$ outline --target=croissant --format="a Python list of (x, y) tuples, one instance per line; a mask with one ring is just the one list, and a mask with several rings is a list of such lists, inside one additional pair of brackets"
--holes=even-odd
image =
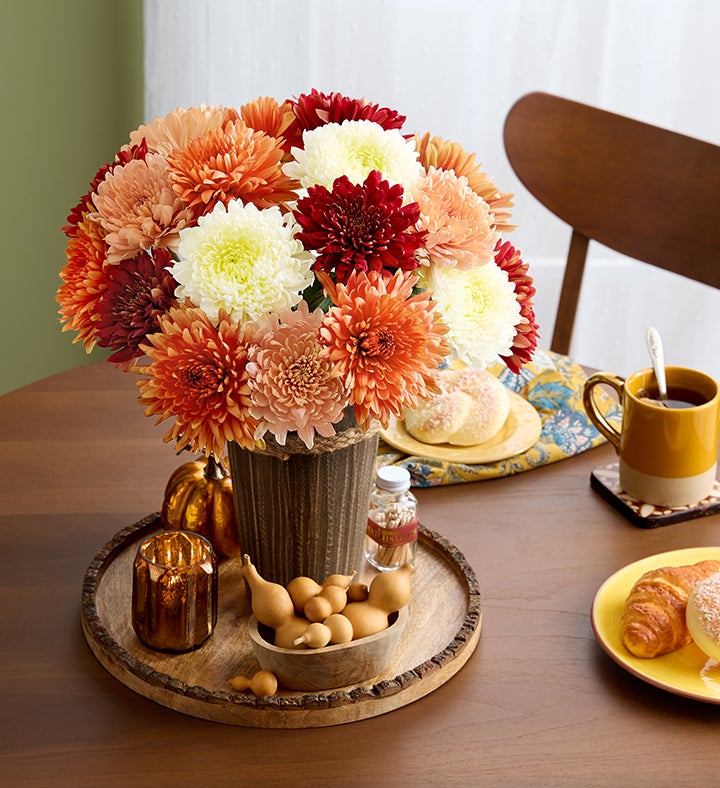
[(648, 571), (637, 580), (626, 600), (622, 617), (622, 641), (627, 650), (636, 657), (651, 658), (672, 652), (686, 645), (692, 639), (686, 624), (686, 607), (689, 594), (697, 583), (720, 570), (720, 560), (707, 560), (695, 564), (675, 567), (665, 567)]

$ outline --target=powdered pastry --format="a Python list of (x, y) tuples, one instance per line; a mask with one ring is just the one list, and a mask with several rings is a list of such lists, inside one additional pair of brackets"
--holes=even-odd
[(404, 410), (405, 426), (409, 434), (417, 440), (431, 444), (444, 443), (449, 442), (450, 437), (459, 431), (470, 414), (473, 402), (469, 395), (460, 391), (440, 393), (412, 410)]
[(417, 440), (430, 444), (446, 443), (459, 446), (472, 446), (486, 442), (497, 434), (507, 419), (510, 404), (508, 392), (496, 377), (484, 370), (463, 369), (459, 370), (441, 370), (438, 381), (441, 392), (412, 410), (406, 409), (404, 413), (406, 430)]
[(691, 635), (696, 644), (704, 653), (715, 661), (720, 662), (720, 574), (716, 573), (696, 585), (688, 599), (686, 614), (686, 622)]

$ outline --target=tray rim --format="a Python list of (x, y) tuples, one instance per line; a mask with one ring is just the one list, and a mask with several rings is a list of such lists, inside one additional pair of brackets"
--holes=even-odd
[[(356, 721), (397, 709), (432, 692), (458, 672), (474, 652), (480, 637), (482, 622), (481, 594), (475, 573), (460, 550), (439, 533), (420, 525), (418, 538), (443, 554), (465, 586), (468, 601), (466, 614), (459, 628), (445, 648), (422, 663), (392, 678), (327, 692), (301, 692), (258, 698), (251, 694), (211, 690), (197, 685), (190, 686), (180, 678), (158, 671), (131, 654), (113, 638), (101, 618), (96, 603), (96, 596), (105, 571), (118, 556), (146, 533), (162, 528), (159, 513), (153, 513), (119, 531), (96, 554), (85, 572), (81, 598), (81, 623), (85, 638), (92, 652), (104, 668), (123, 684), (150, 700), (189, 715), (209, 720), (251, 727), (287, 728), (316, 727)], [(152, 687), (153, 695), (145, 694)]]

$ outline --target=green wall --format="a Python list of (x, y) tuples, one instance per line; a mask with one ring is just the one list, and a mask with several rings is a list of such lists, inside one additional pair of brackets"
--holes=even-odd
[(96, 351), (88, 357), (80, 345), (71, 343), (75, 333), (61, 331), (54, 294), (60, 283), (59, 270), (64, 264), (65, 237), (60, 230), (70, 209), (76, 204), (100, 165), (112, 159), (131, 131), (143, 121), (142, 0), (19, 0), (4, 3), (0, 19), (0, 68), (2, 187), (0, 262), (0, 395), (40, 378), (103, 357)]

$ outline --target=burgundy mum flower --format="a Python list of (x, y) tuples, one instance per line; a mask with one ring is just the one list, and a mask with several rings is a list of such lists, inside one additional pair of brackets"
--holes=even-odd
[(330, 273), (335, 272), (336, 280), (341, 283), (346, 282), (351, 272), (413, 270), (419, 265), (414, 255), (416, 250), (423, 242), (426, 233), (410, 230), (421, 216), (417, 203), (403, 204), (404, 189), (398, 185), (391, 185), (376, 171), (372, 171), (362, 184), (353, 185), (346, 175), (336, 179), (331, 192), (320, 184), (309, 188), (307, 196), (298, 202), (294, 215), (303, 231), (296, 235), (306, 248), (318, 252), (318, 257), (312, 268)]
[(174, 293), (177, 283), (167, 268), (174, 262), (171, 253), (164, 249), (156, 249), (152, 255), (144, 251), (139, 253), (135, 258), (123, 262), (122, 266), (106, 266), (107, 287), (98, 304), (98, 344), (116, 351), (108, 359), (114, 363), (122, 366), (143, 354), (139, 346), (151, 334), (159, 330), (159, 317), (176, 304)]
[(391, 109), (368, 103), (366, 99), (354, 99), (346, 97), (337, 92), (326, 94), (313, 89), (309, 94), (301, 94), (293, 103), (293, 108), (299, 123), (303, 130), (309, 130), (328, 123), (341, 123), (345, 120), (369, 120), (376, 123), (386, 130), (395, 129), (400, 129), (404, 124), (406, 117)]
[(535, 321), (535, 316), (532, 299), (536, 291), (533, 283), (533, 279), (528, 273), (529, 266), (521, 258), (521, 253), (508, 241), (497, 243), (495, 251), (495, 262), (502, 269), (507, 272), (509, 279), (514, 285), (516, 297), (521, 309), (521, 322), (515, 327), (516, 333), (511, 349), (513, 354), (502, 358), (507, 367), (514, 373), (519, 373), (522, 366), (531, 361), (538, 342), (538, 325)]

